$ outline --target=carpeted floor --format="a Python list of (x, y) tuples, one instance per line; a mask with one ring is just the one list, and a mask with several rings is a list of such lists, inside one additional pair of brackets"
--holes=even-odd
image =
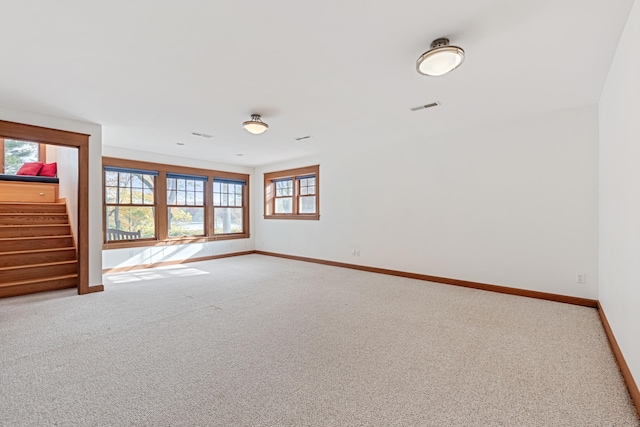
[(105, 292), (80, 297), (72, 290), (0, 300), (0, 426), (571, 426), (640, 426), (594, 309), (262, 256), (252, 255), (171, 267), (104, 276)]

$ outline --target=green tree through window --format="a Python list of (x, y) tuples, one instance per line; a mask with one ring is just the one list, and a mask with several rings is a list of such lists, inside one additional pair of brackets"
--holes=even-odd
[[(105, 200), (107, 220), (108, 240), (125, 240), (155, 238), (155, 177), (154, 172), (144, 171), (131, 171), (115, 168), (105, 168)], [(139, 233), (139, 236), (131, 233)]]
[(8, 139), (4, 139), (4, 174), (15, 175), (23, 164), (26, 162), (35, 162), (39, 160), (39, 143)]

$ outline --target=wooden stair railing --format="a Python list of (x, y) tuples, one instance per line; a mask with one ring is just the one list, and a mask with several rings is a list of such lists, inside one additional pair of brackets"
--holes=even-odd
[(64, 203), (0, 203), (0, 297), (7, 297), (52, 290), (77, 287), (78, 283), (78, 272), (77, 253)]

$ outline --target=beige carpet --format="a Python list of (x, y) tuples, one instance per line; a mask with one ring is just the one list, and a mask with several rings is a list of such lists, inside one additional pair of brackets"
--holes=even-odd
[(106, 292), (79, 297), (72, 290), (0, 300), (0, 426), (486, 426), (640, 426), (594, 309), (255, 255), (171, 267), (105, 276)]

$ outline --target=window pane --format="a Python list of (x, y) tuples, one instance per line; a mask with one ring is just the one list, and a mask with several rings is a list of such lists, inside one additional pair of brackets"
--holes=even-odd
[(145, 188), (144, 191), (144, 204), (154, 204), (154, 193), (153, 189), (147, 188)]
[(277, 198), (275, 201), (275, 213), (292, 213), (292, 200), (291, 196), (286, 198)]
[(186, 193), (186, 203), (184, 204), (191, 206), (195, 205), (195, 193), (192, 191), (190, 191)]
[(174, 205), (176, 204), (177, 196), (177, 191), (173, 190), (169, 190), (167, 193), (167, 205)]
[(307, 195), (307, 187), (301, 186), (300, 190), (300, 194), (303, 195)]
[(131, 186), (135, 188), (142, 188), (143, 185), (142, 176), (141, 174), (132, 174), (132, 181)]
[(119, 173), (119, 183), (120, 187), (129, 187), (131, 179), (131, 174), (127, 173), (121, 173), (123, 172)]
[(310, 186), (306, 189), (308, 189), (307, 194), (312, 195), (310, 194), (315, 194), (315, 186)]
[(195, 190), (201, 192), (205, 191), (204, 190), (204, 184), (206, 184), (202, 181), (196, 181), (195, 186)]
[(177, 179), (177, 189), (180, 190), (185, 190), (186, 188), (186, 184), (185, 179)]
[(118, 173), (116, 172), (106, 172), (105, 175), (105, 185), (108, 186), (116, 187), (118, 184)]
[(218, 193), (214, 193), (214, 206), (219, 206), (221, 202), (221, 195)]
[(130, 204), (131, 202), (131, 196), (129, 188), (120, 188), (119, 191), (119, 199), (118, 203), (125, 204)]
[(172, 178), (168, 178), (167, 181), (167, 190), (176, 190), (176, 179)]
[(228, 206), (228, 194), (224, 193), (222, 194), (221, 205), (224, 206)]
[(213, 191), (219, 193), (220, 191), (221, 183), (217, 182), (214, 182), (213, 185)]
[(117, 187), (106, 187), (105, 197), (106, 203), (110, 204), (111, 203), (117, 203), (117, 199), (118, 191)]
[(235, 206), (239, 206), (238, 207), (242, 206), (242, 195), (236, 195), (236, 201)]
[(199, 192), (194, 196), (196, 197), (195, 201), (196, 205), (200, 206), (204, 206), (203, 193)]
[(133, 188), (131, 192), (132, 196), (132, 203), (135, 204), (143, 204), (143, 193), (142, 189), (137, 189)]
[[(107, 209), (107, 229), (108, 227), (107, 237), (108, 241), (133, 240), (140, 238), (155, 238), (155, 215), (153, 207), (147, 207), (109, 206)], [(140, 232), (139, 236), (136, 234)]]
[(300, 197), (300, 208), (299, 206), (300, 213), (315, 213), (316, 211), (316, 197), (314, 196), (306, 196), (304, 197)]
[(174, 204), (179, 205), (185, 205), (186, 200), (185, 193), (184, 191), (178, 191), (177, 196), (176, 203)]
[(169, 220), (169, 236), (173, 237), (182, 236), (195, 236), (204, 235), (204, 207), (182, 208), (171, 207), (168, 212)]
[(37, 143), (8, 139), (4, 139), (4, 160), (5, 174), (15, 175), (23, 164), (26, 162), (36, 162), (39, 158), (39, 144)]
[(276, 182), (276, 196), (292, 196), (293, 194), (292, 189), (293, 191), (293, 181), (291, 180), (288, 180), (284, 181), (280, 181)]
[(214, 211), (214, 234), (243, 233), (243, 208), (216, 208)]

